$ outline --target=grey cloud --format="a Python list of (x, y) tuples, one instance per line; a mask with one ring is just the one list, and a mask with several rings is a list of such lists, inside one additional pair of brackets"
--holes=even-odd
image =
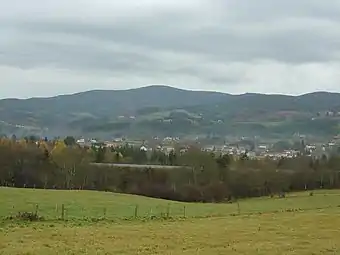
[(201, 26), (200, 21), (187, 14), (178, 15), (172, 14), (160, 16), (144, 17), (139, 19), (105, 24), (77, 23), (54, 22), (23, 24), (19, 25), (28, 31), (43, 36), (47, 33), (66, 33), (118, 43), (135, 46), (136, 45), (144, 47), (149, 50), (170, 50), (178, 52), (203, 53), (223, 61), (247, 61), (257, 59), (273, 59), (285, 62), (300, 62), (338, 60), (338, 56), (334, 53), (340, 50), (340, 21), (330, 20), (325, 22), (312, 17), (306, 20), (296, 18), (292, 20), (269, 20), (265, 22), (252, 22), (246, 23), (247, 19), (240, 23), (229, 18), (229, 16), (221, 17), (212, 25), (205, 26), (203, 21)]
[[(48, 69), (50, 73), (66, 70), (77, 74), (69, 82), (79, 79), (79, 83), (84, 82), (77, 73), (88, 76), (91, 72), (91, 81), (96, 79), (100, 82), (110, 80), (114, 76), (128, 86), (137, 81), (143, 84), (152, 81), (168, 81), (189, 87), (202, 86), (203, 90), (210, 86), (228, 92), (241, 90), (252, 91), (258, 88), (265, 90), (265, 82), (276, 83), (268, 85), (269, 90), (288, 93), (286, 89), (289, 84), (283, 84), (282, 79), (291, 84), (302, 83), (305, 90), (318, 88), (316, 84), (309, 88), (317, 73), (309, 74), (310, 64), (317, 63), (320, 76), (330, 77), (328, 81), (321, 81), (320, 85), (332, 89), (340, 82), (340, 77), (333, 73), (340, 60), (340, 2), (336, 0), (321, 1), (317, 0), (287, 0), (283, 1), (263, 0), (206, 0), (181, 2), (177, 1), (165, 1), (145, 0), (139, 6), (133, 1), (97, 1), (84, 0), (82, 5), (77, 1), (32, 0), (29, 4), (17, 5), (18, 0), (14, 0), (5, 4), (0, 13), (0, 65), (4, 70), (8, 67), (23, 71), (23, 77), (28, 74), (25, 70), (37, 70)], [(281, 76), (282, 74), (296, 77), (290, 81)], [(268, 72), (275, 72), (277, 76), (268, 78)], [(13, 81), (13, 87), (17, 81), (8, 76), (7, 81)], [(33, 78), (29, 85), (34, 86)], [(46, 83), (50, 83), (46, 76)], [(62, 83), (68, 84), (64, 79)]]
[(72, 70), (89, 70), (93, 69), (110, 71), (123, 70), (130, 72), (137, 68), (142, 68), (152, 61), (147, 57), (141, 54), (129, 52), (121, 52), (117, 50), (113, 51), (114, 50), (109, 51), (96, 46), (82, 45), (80, 41), (78, 46), (72, 43), (68, 44), (64, 44), (41, 42), (36, 42), (34, 43), (19, 44), (13, 45), (10, 49), (3, 53), (0, 59), (0, 65), (6, 65), (19, 67), (23, 69), (27, 69), (39, 67), (65, 68)]
[(320, 0), (301, 0), (297, 1), (295, 0), (275, 1), (269, 0), (247, 1), (231, 0), (227, 1), (221, 0), (217, 0), (219, 7), (223, 6), (223, 10), (230, 11), (227, 15), (231, 18), (236, 20), (267, 21), (271, 21), (277, 19), (283, 19), (289, 17), (298, 17), (302, 18), (309, 17), (313, 17), (317, 19), (322, 18), (336, 20), (340, 20), (339, 14), (340, 6), (340, 2), (336, 0), (318, 1)]

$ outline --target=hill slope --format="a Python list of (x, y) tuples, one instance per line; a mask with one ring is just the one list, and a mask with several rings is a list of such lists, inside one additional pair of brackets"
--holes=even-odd
[(161, 135), (212, 134), (222, 135), (231, 134), (254, 135), (261, 135), (270, 133), (290, 135), (295, 132), (308, 133), (319, 135), (335, 135), (338, 131), (338, 119), (334, 116), (325, 116), (326, 111), (340, 112), (340, 94), (334, 93), (320, 92), (297, 96), (252, 94), (234, 95), (215, 92), (195, 91), (188, 91), (165, 86), (151, 86), (136, 89), (109, 91), (99, 90), (47, 98), (33, 98), (25, 100), (13, 99), (0, 100), (0, 133), (40, 133), (51, 135), (102, 135), (106, 136), (123, 135)]
[[(210, 204), (180, 203), (112, 193), (84, 191), (38, 190), (1, 188), (0, 197), (2, 204), (0, 208), (0, 237), (2, 254), (63, 254), (67, 253), (78, 254), (124, 254), (128, 255), (143, 254), (147, 255), (152, 254), (262, 254), (338, 254), (340, 250), (339, 242), (340, 232), (334, 227), (340, 224), (339, 213), (339, 192), (333, 191), (316, 192), (311, 198), (308, 193), (290, 194), (284, 199), (268, 198), (246, 199), (233, 204)], [(46, 220), (39, 222), (25, 222), (18, 220), (9, 220), (3, 218), (22, 212), (36, 212)], [(66, 221), (61, 220), (61, 204), (64, 204)], [(168, 215), (172, 218), (166, 219)]]
[[(39, 214), (47, 219), (55, 219), (60, 217), (60, 208), (56, 212), (56, 205), (61, 206), (63, 203), (67, 211), (67, 215), (68, 219), (80, 219), (103, 216), (103, 209), (106, 208), (107, 219), (124, 219), (134, 217), (136, 206), (138, 206), (138, 216), (142, 218), (152, 215), (159, 216), (167, 212), (168, 206), (172, 217), (182, 217), (184, 212), (184, 205), (186, 208), (186, 217), (230, 216), (230, 215), (238, 212), (238, 208), (236, 204), (223, 203), (219, 204), (209, 203), (186, 203), (126, 194), (122, 194), (109, 192), (66, 190), (57, 190), (25, 189), (1, 187), (0, 198), (2, 202), (2, 206), (0, 209), (0, 220), (11, 215), (15, 215), (19, 212), (28, 212), (34, 210), (36, 205), (39, 205)], [(268, 198), (256, 198), (240, 200), (239, 202), (243, 214), (255, 214), (260, 212), (267, 213), (274, 212), (281, 209), (294, 209), (307, 210), (321, 208), (337, 208), (340, 195), (339, 191), (322, 190), (324, 191), (315, 191), (313, 197), (309, 196), (308, 192), (293, 193), (289, 194), (285, 200)]]

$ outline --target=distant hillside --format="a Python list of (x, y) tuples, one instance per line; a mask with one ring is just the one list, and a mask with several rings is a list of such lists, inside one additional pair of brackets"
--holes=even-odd
[[(338, 119), (337, 114), (340, 110), (340, 94), (320, 92), (297, 96), (252, 94), (234, 95), (212, 92), (183, 90), (165, 86), (151, 86), (136, 89), (104, 91), (99, 90), (47, 98), (34, 98), (25, 100), (13, 99), (0, 100), (0, 133), (23, 133), (36, 132), (40, 129), (41, 133), (49, 135), (89, 135), (93, 134), (106, 136), (127, 135), (147, 136), (152, 135), (214, 135), (239, 134), (248, 135), (290, 135), (295, 132), (308, 133), (315, 135), (332, 135), (338, 132)], [(333, 111), (335, 116), (328, 116), (327, 111)]]

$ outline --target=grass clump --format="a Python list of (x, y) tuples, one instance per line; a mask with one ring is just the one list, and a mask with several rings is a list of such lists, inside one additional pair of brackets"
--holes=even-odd
[(43, 221), (44, 219), (44, 217), (40, 216), (36, 213), (30, 212), (18, 212), (17, 214), (7, 217), (8, 220), (25, 221), (35, 222), (38, 221)]

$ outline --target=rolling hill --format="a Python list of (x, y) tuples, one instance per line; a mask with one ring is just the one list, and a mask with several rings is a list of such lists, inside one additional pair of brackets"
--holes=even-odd
[(64, 95), (48, 98), (33, 98), (24, 100), (16, 99), (8, 99), (0, 100), (0, 133), (10, 134), (15, 133), (21, 135), (34, 133), (52, 136), (75, 135), (93, 135), (109, 137), (120, 135), (141, 136), (157, 135), (162, 136), (175, 135), (179, 136), (192, 135), (271, 135), (286, 136), (297, 132), (315, 135), (330, 136), (339, 132), (340, 94), (323, 92), (318, 92), (297, 96), (252, 94), (233, 95), (215, 92), (197, 91), (190, 91), (164, 86), (150, 86), (136, 89), (107, 91), (99, 90), (85, 92), (69, 95)]

